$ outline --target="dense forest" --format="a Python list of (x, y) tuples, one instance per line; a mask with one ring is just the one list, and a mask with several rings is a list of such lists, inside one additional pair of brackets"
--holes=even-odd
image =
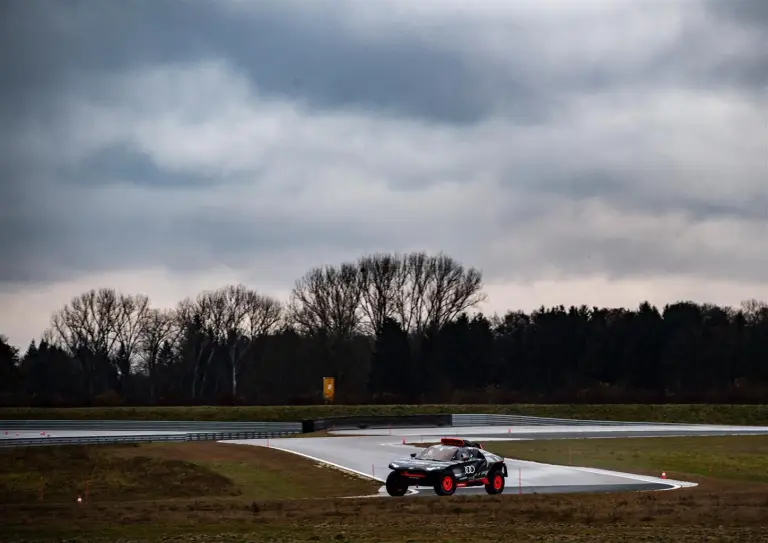
[(314, 268), (296, 282), (289, 300), (282, 302), (242, 285), (225, 286), (182, 301), (173, 309), (154, 308), (147, 296), (102, 288), (79, 294), (52, 316), (49, 328), (21, 354), (0, 336), (0, 402), (6, 405), (281, 404), (322, 403), (322, 377), (336, 377), (336, 403), (381, 403), (630, 402), (761, 402), (768, 392), (768, 305), (751, 299), (736, 309), (683, 301), (658, 308), (644, 301), (635, 309), (585, 307), (543, 307), (531, 313), (511, 310), (503, 316), (488, 317), (474, 310), (485, 299), (481, 272), (442, 254), (373, 254), (341, 265)]

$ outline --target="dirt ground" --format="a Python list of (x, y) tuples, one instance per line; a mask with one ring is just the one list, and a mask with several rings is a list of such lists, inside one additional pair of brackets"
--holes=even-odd
[[(214, 475), (225, 480), (196, 495), (191, 491), (181, 497), (142, 497), (120, 498), (121, 486), (113, 483), (111, 495), (79, 506), (72, 498), (42, 502), (32, 498), (0, 504), (0, 525), (5, 541), (51, 541), (66, 538), (83, 543), (93, 541), (239, 542), (250, 541), (292, 542), (313, 541), (356, 542), (453, 542), (464, 541), (535, 542), (546, 541), (647, 542), (768, 541), (768, 483), (749, 473), (764, 470), (760, 459), (768, 442), (738, 438), (719, 438), (715, 445), (702, 438), (692, 447), (668, 437), (651, 440), (581, 440), (581, 460), (620, 462), (625, 468), (649, 469), (645, 462), (666, 450), (682, 465), (698, 470), (695, 458), (717, 457), (722, 473), (689, 476), (701, 486), (676, 491), (604, 494), (467, 496), (411, 498), (341, 498), (337, 496), (369, 493), (380, 484), (347, 476), (284, 452), (254, 447), (209, 443), (110, 448), (89, 454), (104, 455), (112, 462), (136, 462), (136, 458), (150, 458), (161, 465), (165, 462), (196, 466), (198, 477)], [(521, 454), (558, 456), (567, 455), (567, 439), (560, 442), (517, 442)], [(154, 471), (152, 488), (160, 489), (179, 479), (179, 472), (169, 468), (170, 476)], [(77, 462), (64, 463), (61, 456), (56, 460), (62, 471), (77, 477)], [(281, 498), (264, 494), (261, 488), (280, 488)], [(0, 468), (2, 485), (8, 485), (10, 469)], [(28, 466), (42, 460), (27, 456)], [(336, 490), (336, 497), (324, 498), (329, 490)], [(0, 458), (0, 465), (7, 465), (8, 458)]]

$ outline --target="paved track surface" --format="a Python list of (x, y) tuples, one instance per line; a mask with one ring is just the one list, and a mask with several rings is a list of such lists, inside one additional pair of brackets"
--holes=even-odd
[(141, 430), (121, 430), (117, 431), (99, 430), (67, 430), (47, 431), (37, 430), (15, 431), (10, 431), (0, 430), (0, 440), (9, 439), (31, 439), (38, 438), (43, 440), (49, 437), (65, 438), (78, 437), (105, 437), (138, 436), (173, 435), (184, 435), (190, 432), (180, 431), (163, 431)]
[[(258, 446), (268, 446), (308, 457), (383, 483), (389, 472), (388, 464), (399, 458), (406, 458), (420, 449), (406, 443), (433, 442), (444, 436), (466, 437), (480, 441), (551, 439), (741, 435), (768, 435), (768, 427), (696, 425), (628, 425), (618, 422), (613, 424), (587, 425), (507, 426), (485, 426), (442, 428), (404, 428), (331, 431), (336, 437), (314, 438), (281, 438), (223, 441)], [(512, 494), (665, 490), (696, 485), (691, 483), (581, 467), (561, 466), (506, 459), (509, 471), (505, 492)], [(45, 440), (49, 437), (97, 437), (120, 436), (185, 435), (186, 431), (118, 430), (63, 430), (48, 434), (37, 430), (5, 432), (0, 425), (0, 440), (25, 438)], [(409, 495), (413, 497), (435, 496), (432, 488), (419, 488)], [(485, 494), (484, 488), (458, 489), (457, 494)], [(378, 495), (388, 497), (382, 485)]]
[(656, 436), (665, 437), (687, 435), (695, 436), (718, 435), (741, 435), (754, 434), (761, 435), (768, 434), (768, 427), (709, 425), (655, 425), (651, 424), (630, 426), (617, 423), (613, 425), (589, 425), (573, 426), (569, 425), (527, 426), (523, 425), (513, 426), (481, 426), (438, 428), (385, 428), (338, 430), (333, 430), (329, 433), (342, 436), (382, 436), (389, 435), (408, 436), (410, 441), (411, 436), (438, 436), (459, 434), (469, 436), (485, 435), (487, 439), (496, 439), (500, 437), (512, 437), (519, 438), (523, 436), (538, 439), (549, 439), (553, 437), (574, 438), (581, 438), (591, 435), (602, 437)]
[[(402, 428), (331, 431), (336, 437), (301, 439), (243, 440), (227, 442), (271, 447), (291, 452), (383, 482), (389, 472), (388, 464), (399, 458), (407, 458), (411, 452), (416, 452), (420, 449), (407, 443), (434, 442), (445, 436), (465, 437), (485, 441), (545, 439), (695, 436), (768, 434), (768, 427), (693, 425), (643, 425), (629, 426), (618, 423), (614, 425), (586, 426), (549, 426), (426, 428)], [(560, 466), (510, 459), (506, 459), (509, 471), (505, 492), (525, 494), (536, 493), (639, 491), (666, 490), (696, 485), (692, 483), (582, 467)], [(458, 489), (457, 494), (485, 494), (484, 488)], [(418, 488), (412, 496), (435, 496), (432, 488)], [(379, 493), (386, 496), (382, 486)]]

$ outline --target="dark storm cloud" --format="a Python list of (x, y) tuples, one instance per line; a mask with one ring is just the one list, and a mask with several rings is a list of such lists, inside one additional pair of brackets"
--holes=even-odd
[(706, 6), (714, 15), (735, 21), (749, 28), (768, 27), (768, 3), (763, 0), (706, 0)]
[(654, 58), (635, 66), (599, 61), (585, 62), (576, 69), (564, 65), (561, 73), (541, 66), (534, 44), (542, 38), (536, 28), (519, 28), (502, 62), (489, 67), (420, 39), (427, 30), (392, 27), (392, 39), (366, 40), (343, 29), (337, 19), (317, 9), (312, 17), (301, 17), (279, 0), (261, 0), (253, 5), (249, 16), (219, 8), (215, 2), (159, 2), (152, 0), (113, 3), (94, 0), (11, 0), (4, 3), (0, 57), (7, 74), (2, 91), (4, 114), (24, 115), (45, 106), (45, 99), (76, 83), (83, 75), (98, 72), (117, 72), (148, 64), (221, 56), (231, 59), (263, 92), (300, 100), (313, 108), (355, 108), (452, 123), (474, 122), (499, 112), (525, 123), (550, 121), (560, 111), (562, 98), (574, 93), (625, 85), (646, 86), (676, 84), (753, 86), (765, 84), (766, 58), (757, 47), (752, 58), (736, 57), (714, 65), (702, 61), (701, 54), (710, 47), (715, 36), (701, 34), (697, 28), (684, 29), (680, 40)]
[(220, 181), (217, 177), (210, 175), (197, 174), (188, 172), (178, 173), (165, 171), (157, 167), (151, 156), (123, 143), (107, 147), (93, 154), (77, 164), (61, 172), (61, 180), (71, 185), (84, 185), (92, 187), (107, 185), (116, 182), (115, 175), (119, 174), (119, 181), (139, 185), (154, 187), (187, 189), (208, 186)]
[(150, 63), (161, 63), (215, 56), (226, 56), (245, 71), (262, 92), (303, 100), (311, 107), (353, 107), (455, 122), (477, 121), (486, 111), (485, 97), (479, 96), (463, 62), (453, 55), (420, 47), (416, 40), (407, 36), (385, 43), (372, 43), (353, 38), (328, 21), (327, 26), (292, 17), (291, 10), (278, 9), (279, 2), (259, 1), (258, 16), (243, 18), (219, 9), (215, 3), (138, 0), (128, 2), (15, 0), (7, 3), (0, 60), (8, 67), (10, 84), (3, 93), (31, 108), (35, 97), (27, 94), (30, 89), (55, 95), (57, 87), (93, 72), (117, 72)]
[[(561, 74), (541, 65), (534, 44), (542, 38), (536, 28), (518, 28), (502, 62), (488, 67), (421, 39), (427, 29), (393, 27), (391, 39), (368, 40), (344, 30), (338, 20), (316, 9), (313, 17), (299, 15), (279, 0), (261, 0), (253, 5), (249, 16), (219, 8), (216, 2), (195, 2), (140, 0), (113, 3), (94, 0), (10, 0), (4, 3), (0, 57), (6, 72), (4, 96), (14, 98), (11, 110), (21, 115), (36, 107), (44, 94), (54, 95), (66, 84), (75, 84), (82, 75), (95, 72), (117, 72), (143, 65), (215, 56), (227, 57), (247, 73), (262, 92), (303, 100), (312, 108), (355, 107), (413, 117), (460, 123), (475, 121), (500, 110), (525, 122), (531, 119), (547, 120), (559, 110), (558, 96), (621, 85), (651, 86), (661, 84), (739, 85), (762, 84), (765, 80), (766, 59), (757, 46), (750, 58), (738, 56), (712, 66), (700, 57), (717, 38), (684, 26), (680, 38), (661, 54), (636, 66), (605, 63), (599, 57), (576, 68), (563, 66)], [(763, 1), (715, 2), (712, 8), (740, 18), (747, 24), (765, 11)]]
[[(0, 267), (0, 281), (48, 281), (93, 271), (161, 263), (173, 269), (205, 268), (213, 263), (237, 265), (255, 253), (327, 244), (353, 249), (395, 244), (400, 234), (381, 228), (362, 228), (339, 217), (336, 222), (255, 216), (250, 222), (226, 216), (228, 212), (192, 209), (185, 213), (170, 212), (179, 196), (167, 193), (169, 187), (188, 190), (227, 182), (217, 177), (165, 171), (148, 155), (129, 145), (108, 146), (72, 165), (46, 167), (49, 152), (14, 138), (31, 118), (42, 125), (59, 121), (68, 96), (85, 95), (84, 81), (166, 63), (224, 57), (263, 94), (300, 101), (312, 111), (350, 109), (424, 121), (443, 129), (464, 129), (479, 121), (503, 115), (518, 125), (556, 124), (573, 98), (616, 88), (651, 93), (661, 87), (693, 88), (716, 92), (726, 89), (749, 95), (765, 84), (766, 62), (754, 24), (766, 3), (752, 3), (752, 12), (715, 6), (713, 12), (744, 24), (755, 47), (723, 59), (716, 55), (720, 35), (684, 24), (678, 38), (655, 53), (630, 63), (621, 57), (621, 44), (570, 63), (549, 59), (535, 46), (562, 39), (557, 33), (543, 36), (537, 26), (516, 29), (502, 56), (492, 61), (459, 53), (463, 45), (450, 47), (423, 39), (418, 29), (390, 27), (391, 37), (371, 39), (350, 32), (335, 16), (297, 16), (285, 1), (256, 1), (249, 15), (218, 8), (215, 2), (138, 0), (130, 2), (17, 0), (4, 2), (0, 33), (0, 58), (6, 75), (0, 93), (1, 138), (12, 143), (0, 151), (5, 167), (0, 195), (0, 242), (5, 259)], [(598, 197), (622, 209), (664, 211), (683, 208), (694, 219), (722, 216), (765, 217), (759, 197), (744, 206), (644, 189), (649, 179), (631, 171), (633, 166), (571, 165), (562, 154), (563, 146), (523, 171), (512, 167), (500, 185), (526, 184), (531, 196), (550, 193), (578, 200)], [(618, 274), (640, 269), (645, 272), (696, 271), (696, 262), (670, 251), (654, 261), (654, 242), (586, 238), (578, 242), (546, 245), (551, 259), (578, 273), (608, 267)], [(91, 199), (119, 181), (146, 189), (147, 204)], [(417, 174), (381, 172), (380, 176), (406, 180), (415, 188), (423, 185)], [(440, 30), (446, 42), (468, 38), (459, 25)], [(498, 221), (514, 232), (516, 222), (537, 217), (523, 213)], [(469, 181), (482, 161), (453, 169)], [(597, 146), (568, 159), (613, 152)], [(583, 259), (599, 253), (613, 255), (609, 260)], [(566, 164), (562, 170), (551, 169), (559, 160)], [(446, 152), (460, 153), (463, 149), (446, 146)], [(69, 145), (64, 131), (60, 147)], [(591, 105), (597, 108), (602, 100), (597, 96)], [(395, 208), (391, 221), (401, 221)], [(79, 128), (90, 130), (86, 119)], [(109, 95), (100, 105), (109, 106)]]

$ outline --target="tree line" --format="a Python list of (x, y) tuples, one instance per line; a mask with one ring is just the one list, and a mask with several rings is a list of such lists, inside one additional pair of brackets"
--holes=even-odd
[(653, 402), (760, 402), (768, 391), (768, 305), (752, 299), (735, 308), (683, 301), (658, 308), (644, 301), (635, 309), (561, 306), (489, 317), (474, 310), (484, 301), (482, 273), (446, 255), (417, 252), (405, 254), (374, 254), (336, 266), (315, 267), (297, 281), (286, 303), (243, 285), (228, 285), (185, 299), (170, 309), (154, 308), (147, 296), (102, 288), (81, 293), (52, 315), (49, 328), (21, 354), (0, 335), (0, 402), (6, 405), (109, 405), (280, 404), (322, 403), (322, 377), (335, 377), (337, 403)]

